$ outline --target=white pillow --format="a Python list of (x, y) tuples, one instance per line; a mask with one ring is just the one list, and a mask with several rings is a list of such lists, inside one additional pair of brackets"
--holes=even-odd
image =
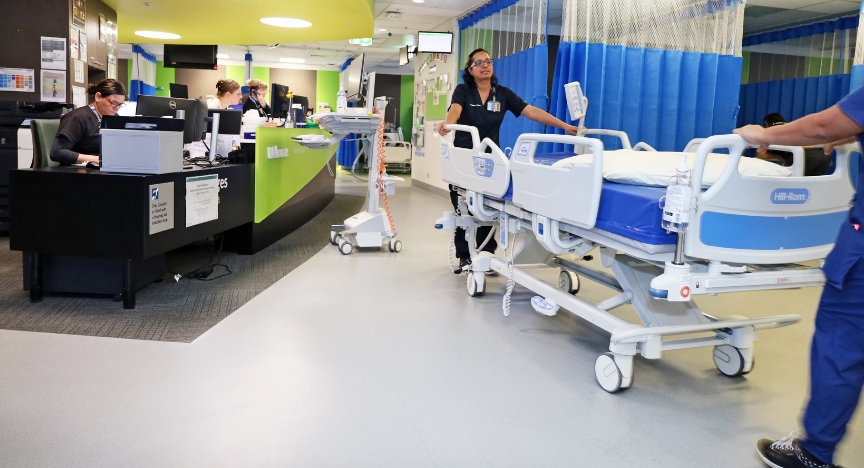
[[(665, 187), (677, 172), (677, 168), (681, 161), (681, 152), (662, 152), (627, 150), (623, 149), (614, 151), (605, 151), (603, 158), (603, 178), (609, 181), (632, 185)], [(753, 176), (790, 177), (793, 173), (790, 169), (756, 158), (740, 157), (739, 172), (744, 175)], [(715, 183), (722, 173), (730, 155), (711, 153), (707, 158), (701, 185), (706, 189)], [(561, 168), (568, 168), (578, 165), (590, 165), (594, 158), (593, 154), (584, 154), (560, 160), (551, 166)], [(691, 171), (694, 167), (696, 153), (685, 153), (687, 157), (686, 162)]]

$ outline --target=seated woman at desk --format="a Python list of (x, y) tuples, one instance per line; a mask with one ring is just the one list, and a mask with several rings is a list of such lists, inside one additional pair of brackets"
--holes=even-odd
[(250, 91), (249, 97), (245, 103), (244, 103), (242, 111), (245, 116), (246, 111), (257, 109), (260, 117), (265, 117), (271, 114), (271, 109), (266, 100), (268, 85), (264, 82), (258, 79), (253, 79), (246, 81)]
[(62, 116), (57, 135), (51, 148), (50, 159), (63, 165), (92, 162), (98, 163), (101, 148), (100, 131), (102, 117), (106, 115), (115, 115), (121, 107), (125, 106), (126, 90), (122, 83), (113, 79), (105, 79), (98, 83), (89, 85), (87, 91), (93, 98), (94, 102), (87, 106), (78, 108)]
[(242, 97), (242, 93), (240, 85), (235, 80), (229, 79), (221, 79), (216, 83), (217, 95), (207, 100), (207, 106), (211, 109), (228, 109), (230, 105), (235, 105), (239, 104)]

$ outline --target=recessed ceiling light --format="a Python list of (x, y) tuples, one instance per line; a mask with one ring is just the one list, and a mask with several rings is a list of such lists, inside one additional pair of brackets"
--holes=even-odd
[(312, 25), (310, 22), (298, 19), (273, 17), (269, 17), (267, 18), (262, 18), (260, 21), (265, 24), (281, 27), (300, 28), (310, 27)]
[(379, 28), (378, 31), (381, 32), (386, 32), (387, 30), (388, 29)]
[(216, 57), (218, 59), (229, 59), (229, 56), (226, 54), (217, 54)]
[(135, 34), (144, 37), (159, 39), (179, 39), (182, 37), (178, 35), (170, 33), (154, 31), (136, 31)]
[(292, 58), (282, 57), (284, 58), (280, 58), (280, 62), (287, 63), (304, 63), (306, 59), (298, 58)]
[(414, 3), (425, 3), (425, 0), (413, 0)]

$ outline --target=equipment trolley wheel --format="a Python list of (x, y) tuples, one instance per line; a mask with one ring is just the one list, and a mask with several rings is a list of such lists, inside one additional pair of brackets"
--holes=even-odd
[(559, 275), (558, 285), (558, 289), (566, 292), (572, 295), (576, 295), (580, 289), (580, 281), (579, 277), (576, 273), (566, 270), (562, 270)]
[(469, 296), (476, 297), (483, 296), (485, 292), (485, 276), (482, 282), (478, 286), (478, 284), (472, 271), (467, 276), (467, 288)]
[(595, 362), (595, 373), (598, 384), (604, 390), (609, 393), (615, 393), (628, 388), (632, 382), (632, 375), (629, 379), (628, 385), (624, 387), (625, 379), (621, 370), (615, 360), (615, 356), (612, 352), (600, 354)]
[[(719, 345), (714, 347), (713, 355), (714, 363), (720, 372), (729, 377), (737, 377), (749, 373), (753, 367), (752, 348), (745, 350), (740, 349), (730, 345)], [(744, 355), (749, 355), (751, 359), (746, 359)]]
[(330, 243), (333, 245), (337, 245), (337, 242), (339, 237), (339, 233), (335, 231), (331, 231), (330, 234)]
[(390, 239), (389, 244), (389, 248), (390, 252), (392, 252), (396, 253), (400, 252), (402, 248), (402, 244), (401, 240)]
[(339, 251), (344, 255), (350, 255), (353, 251), (354, 250), (353, 246), (350, 242), (346, 241), (343, 239), (339, 239), (338, 244)]

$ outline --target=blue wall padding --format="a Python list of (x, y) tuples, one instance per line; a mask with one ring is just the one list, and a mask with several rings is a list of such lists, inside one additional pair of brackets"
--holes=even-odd
[[(564, 85), (578, 80), (589, 102), (585, 127), (626, 131), (632, 144), (642, 141), (661, 151), (680, 151), (691, 139), (732, 132), (736, 122), (734, 117), (739, 104), (740, 79), (743, 60), (739, 57), (615, 45), (562, 42), (559, 47), (553, 81), (551, 113), (556, 117), (572, 124), (567, 109)], [(606, 149), (617, 149), (621, 147), (618, 138), (600, 137)], [(568, 151), (573, 149), (561, 144), (549, 144), (540, 150), (548, 152)], [(549, 126), (546, 133), (563, 134), (563, 130)]]
[(780, 80), (742, 85), (740, 92), (740, 104), (742, 110), (739, 114), (737, 126), (752, 124), (762, 125), (764, 117), (768, 114), (778, 112), (789, 122), (810, 114), (820, 112), (834, 105), (844, 96), (850, 92), (851, 82), (851, 76), (847, 75), (831, 75), (816, 77)]
[[(494, 71), (501, 85), (510, 88), (528, 104), (543, 110), (547, 110), (549, 103), (547, 93), (548, 61), (548, 45), (542, 44), (530, 49), (495, 60), (494, 65)], [(517, 118), (507, 111), (501, 127), (499, 140), (501, 149), (513, 148), (518, 137), (524, 133), (543, 133), (543, 125), (523, 117)]]

